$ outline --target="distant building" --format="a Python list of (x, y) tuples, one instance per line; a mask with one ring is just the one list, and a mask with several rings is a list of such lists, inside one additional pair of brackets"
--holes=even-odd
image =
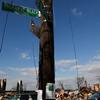
[(17, 82), (17, 92), (22, 92), (23, 90), (23, 85), (22, 80), (21, 80)]
[(7, 80), (5, 79), (0, 79), (0, 91), (5, 91), (6, 89), (6, 84)]

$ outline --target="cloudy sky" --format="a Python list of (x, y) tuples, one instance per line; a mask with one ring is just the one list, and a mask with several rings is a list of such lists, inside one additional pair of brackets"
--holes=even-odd
[[(95, 82), (98, 82), (97, 77), (100, 77), (100, 43), (100, 1), (98, 0), (54, 0), (54, 31), (55, 53), (55, 72), (56, 78), (55, 76), (57, 86), (59, 85), (59, 81), (63, 82), (64, 86), (67, 87), (71, 87), (75, 86), (76, 82), (77, 73), (76, 69), (78, 68), (79, 75), (80, 77), (84, 76), (91, 84)], [(22, 79), (24, 83), (27, 88), (35, 89), (37, 85), (36, 83), (37, 77), (39, 46), (39, 41), (30, 31), (30, 23), (31, 17), (18, 15), (11, 13), (8, 14), (8, 19), (7, 24), (2, 51), (0, 54), (0, 78), (8, 78), (7, 82), (8, 82), (7, 88), (10, 89), (15, 86), (16, 86), (16, 82), (21, 79)], [(36, 0), (12, 0), (15, 4), (21, 5), (32, 8), (36, 8), (35, 1)], [(6, 19), (6, 14), (8, 13), (1, 10), (0, 11), (0, 47), (5, 23)], [(75, 58), (75, 54), (73, 46), (73, 43), (75, 48), (76, 54), (76, 59)], [(33, 18), (36, 22), (40, 19), (37, 18)], [(4, 0), (6, 1), (10, 3), (12, 1), (11, 0)], [(1, 6), (3, 0), (1, 0), (0, 3), (0, 8)], [(76, 67), (76, 62), (77, 60), (77, 65)]]

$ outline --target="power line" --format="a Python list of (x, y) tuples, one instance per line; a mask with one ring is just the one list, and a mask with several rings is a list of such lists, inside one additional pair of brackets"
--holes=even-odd
[(37, 83), (36, 84), (36, 88), (38, 85), (38, 74), (37, 70), (35, 57), (34, 50), (34, 44), (33, 46), (33, 58), (35, 70), (36, 75), (36, 79)]
[(74, 38), (74, 34), (72, 22), (70, 11), (68, 9), (69, 15), (69, 22), (71, 33), (72, 37), (72, 41), (74, 53), (75, 62), (77, 74), (77, 82), (78, 90), (79, 90), (78, 77), (79, 77), (78, 66), (77, 57), (76, 46)]
[(3, 32), (1, 43), (0, 48), (0, 54), (2, 51), (4, 41), (5, 33), (6, 35), (6, 30), (8, 19), (8, 12), (6, 15), (6, 19)]
[[(74, 53), (75, 60), (76, 68), (78, 64), (77, 59), (76, 46), (74, 39), (74, 34), (73, 30), (71, 17), (70, 16), (69, 21), (71, 31), (72, 35), (71, 33), (72, 37), (72, 41)], [(78, 77), (78, 73), (77, 71), (77, 75)]]
[[(1, 41), (0, 50), (0, 54), (1, 54), (3, 47), (4, 41), (5, 37), (4, 39), (6, 32), (7, 25), (8, 19), (8, 15), (9, 13), (7, 11), (5, 23), (3, 31), (3, 33)], [(11, 2), (12, 5), (13, 1), (13, 0)]]

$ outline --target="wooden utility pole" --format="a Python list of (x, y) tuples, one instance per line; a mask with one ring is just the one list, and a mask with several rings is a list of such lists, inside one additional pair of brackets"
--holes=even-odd
[[(41, 13), (41, 18), (40, 16), (41, 21), (41, 25), (42, 26), (38, 27), (34, 24), (34, 22), (31, 23), (33, 33), (38, 37), (40, 41), (40, 45), (39, 50), (40, 48), (39, 55), (39, 90), (43, 90), (43, 100), (47, 100), (46, 97), (47, 96), (46, 93), (46, 85), (49, 83), (54, 84), (55, 82), (55, 76), (54, 61), (54, 36), (53, 32), (54, 34), (53, 29), (53, 11), (52, 2), (54, 1), (50, 0), (38, 0), (37, 2), (37, 6)], [(54, 89), (54, 87), (51, 88)], [(54, 100), (53, 98), (52, 100)]]

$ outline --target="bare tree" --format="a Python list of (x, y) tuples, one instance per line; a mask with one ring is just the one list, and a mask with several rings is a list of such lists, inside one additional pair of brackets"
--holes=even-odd
[(59, 81), (59, 85), (62, 87), (60, 88), (64, 90), (63, 82)]
[(85, 80), (85, 78), (83, 77), (78, 77), (77, 80), (78, 89), (80, 89), (80, 88), (83, 84)]

